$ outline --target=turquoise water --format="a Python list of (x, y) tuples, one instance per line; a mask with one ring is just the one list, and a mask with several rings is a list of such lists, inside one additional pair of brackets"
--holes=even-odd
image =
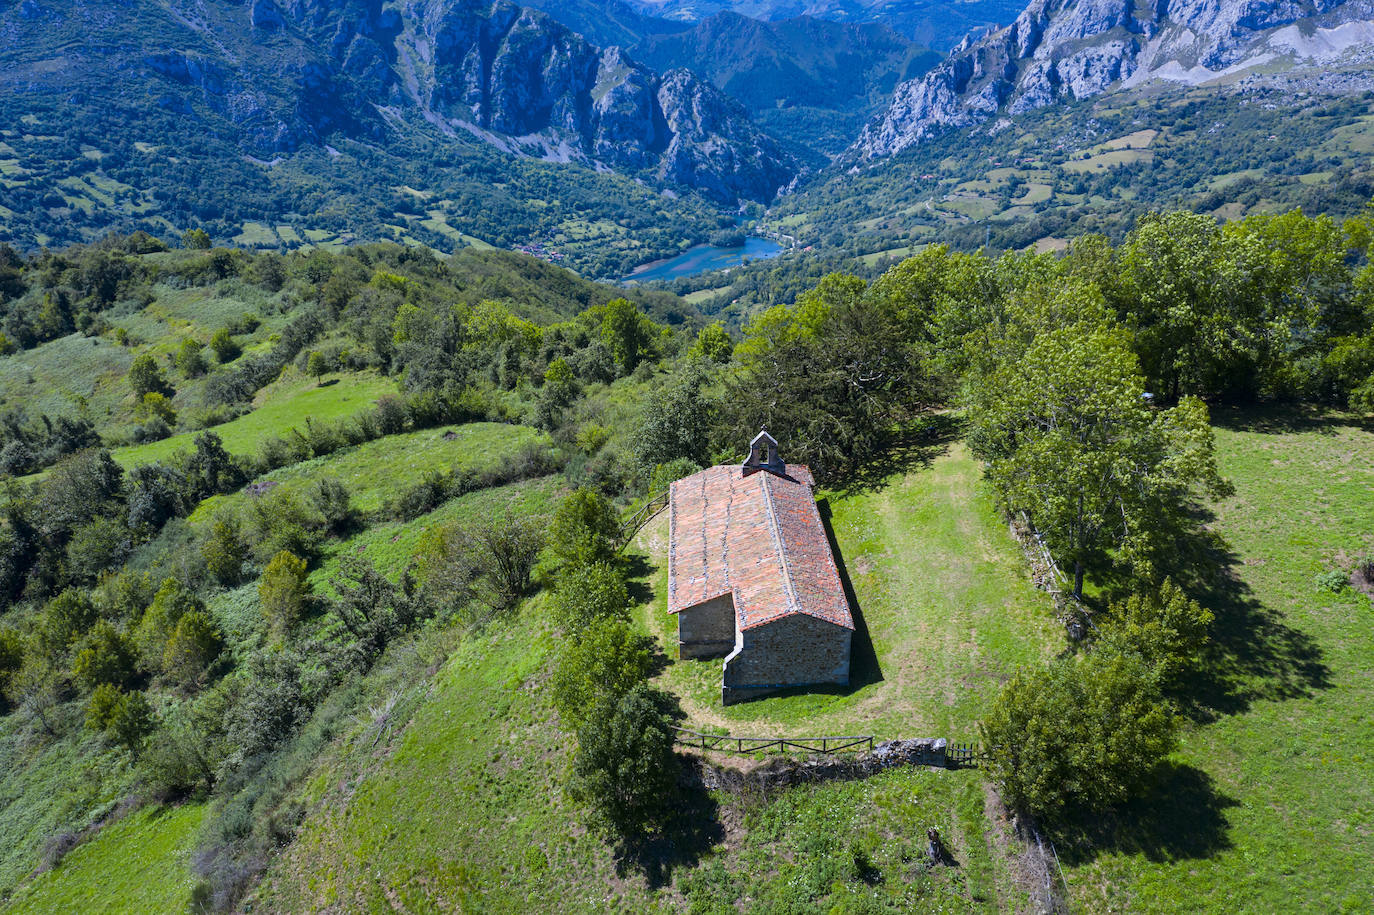
[(672, 258), (642, 266), (623, 279), (640, 282), (677, 280), (704, 272), (737, 266), (748, 260), (752, 261), (771, 258), (783, 251), (780, 245), (765, 238), (750, 236), (745, 239), (745, 245), (725, 248), (708, 245), (697, 245)]

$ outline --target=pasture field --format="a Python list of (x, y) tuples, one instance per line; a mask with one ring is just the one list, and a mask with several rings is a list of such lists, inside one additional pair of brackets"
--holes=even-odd
[[(273, 435), (283, 434), (307, 421), (330, 422), (352, 416), (373, 406), (380, 397), (397, 393), (396, 382), (375, 373), (344, 374), (323, 385), (312, 378), (295, 375), (273, 384), (259, 393), (253, 411), (211, 429), (222, 438), (225, 449), (234, 454), (252, 454), (263, 440)], [(177, 451), (193, 449), (195, 437), (203, 430), (178, 434), (156, 442), (115, 449), (111, 455), (124, 467), (165, 459)]]
[[(541, 434), (528, 426), (482, 422), (388, 436), (273, 471), (256, 479), (260, 482), (270, 482), (288, 490), (300, 489), (319, 479), (332, 478), (348, 487), (354, 508), (367, 514), (380, 508), (386, 499), (421, 481), (426, 472), (451, 468), (480, 471), (495, 468), (523, 447), (541, 440)], [(190, 520), (201, 521), (222, 508), (240, 504), (249, 497), (241, 492), (204, 499)]]
[(1116, 824), (1117, 835), (1093, 835), (1097, 850), (1060, 847), (1076, 908), (1082, 911), (1363, 912), (1374, 910), (1374, 885), (1367, 863), (1374, 859), (1374, 613), (1368, 597), (1349, 589), (1335, 594), (1316, 585), (1316, 576), (1334, 569), (1348, 571), (1359, 557), (1374, 554), (1374, 431), (1349, 416), (1272, 413), (1223, 415), (1217, 429), (1219, 468), (1235, 483), (1235, 495), (1217, 504), (1209, 528), (1221, 538), (1225, 572), (1214, 584), (1209, 605), (1216, 614), (1217, 647), (1173, 771), (1154, 796)]

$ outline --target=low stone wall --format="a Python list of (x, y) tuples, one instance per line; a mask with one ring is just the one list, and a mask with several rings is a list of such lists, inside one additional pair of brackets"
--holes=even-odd
[(753, 789), (771, 789), (835, 779), (856, 779), (868, 777), (890, 768), (909, 765), (948, 767), (947, 740), (927, 738), (891, 741), (879, 744), (870, 752), (854, 755), (820, 754), (799, 759), (780, 756), (749, 770), (720, 766), (704, 759), (698, 769), (700, 784), (707, 789), (736, 792)]

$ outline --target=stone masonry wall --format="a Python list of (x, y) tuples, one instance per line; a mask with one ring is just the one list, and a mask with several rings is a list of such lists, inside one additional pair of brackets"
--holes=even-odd
[(726, 665), (723, 680), (725, 702), (756, 694), (760, 691), (799, 685), (848, 684), (852, 630), (803, 614), (793, 614), (770, 623), (743, 631), (743, 647)]
[(683, 610), (678, 613), (679, 633), (679, 657), (684, 659), (717, 657), (726, 655), (734, 648), (736, 637), (734, 600), (732, 594), (728, 593)]

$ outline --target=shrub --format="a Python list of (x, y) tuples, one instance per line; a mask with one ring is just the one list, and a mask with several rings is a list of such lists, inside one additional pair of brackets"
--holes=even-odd
[(224, 365), (233, 361), (241, 354), (241, 348), (233, 339), (228, 328), (220, 328), (212, 336), (209, 344), (219, 364)]
[(224, 586), (237, 585), (242, 578), (244, 563), (248, 560), (249, 548), (241, 536), (238, 521), (228, 517), (220, 517), (213, 522), (201, 549), (207, 570)]
[(49, 601), (41, 613), (35, 635), (46, 656), (53, 659), (64, 656), (69, 647), (84, 635), (96, 621), (97, 615), (95, 606), (84, 592), (69, 588)]
[(367, 664), (378, 654), (395, 634), (414, 623), (420, 606), (413, 598), (413, 580), (407, 570), (400, 588), (393, 584), (377, 570), (369, 560), (349, 556), (341, 564), (339, 573), (331, 583), (339, 598), (333, 604), (334, 612), (355, 637)]
[(140, 691), (125, 693), (110, 684), (103, 684), (95, 689), (88, 701), (86, 712), (86, 726), (92, 730), (103, 732), (110, 741), (127, 748), (137, 759), (147, 736), (156, 728), (156, 717), (146, 695)]
[(331, 368), (330, 363), (326, 356), (320, 350), (315, 350), (310, 352), (306, 362), (306, 373), (318, 379), (329, 372)]
[(185, 488), (185, 480), (181, 473), (172, 467), (156, 462), (135, 466), (128, 474), (129, 483), (127, 500), (129, 523), (134, 528), (156, 530), (182, 511), (181, 491)]
[(692, 460), (685, 458), (678, 458), (668, 462), (656, 465), (650, 475), (649, 488), (649, 496), (655, 496), (667, 492), (673, 482), (700, 471), (702, 467)]
[(127, 374), (128, 380), (135, 394), (140, 400), (149, 393), (171, 394), (171, 390), (161, 369), (153, 355), (149, 353), (143, 353), (133, 359)]
[(308, 496), (311, 502), (323, 518), (327, 530), (334, 535), (340, 535), (351, 529), (357, 521), (357, 511), (352, 507), (350, 494), (346, 486), (331, 478), (322, 478), (314, 483), (309, 490)]
[(132, 680), (135, 674), (135, 652), (128, 639), (109, 623), (104, 620), (97, 622), (85, 639), (73, 663), (72, 672), (74, 679), (87, 690), (93, 690), (102, 685), (109, 685), (122, 688)]
[(260, 581), (258, 591), (263, 613), (270, 630), (279, 634), (289, 632), (302, 616), (309, 600), (310, 593), (306, 561), (285, 550), (278, 553), (268, 564)]
[(1101, 626), (1099, 648), (1106, 651), (1140, 656), (1165, 681), (1196, 667), (1201, 663), (1213, 614), (1188, 597), (1170, 580), (1166, 579), (1156, 594), (1134, 594), (1124, 601), (1112, 604)]
[(576, 442), (579, 448), (588, 456), (593, 455), (603, 447), (611, 438), (611, 432), (606, 426), (595, 423), (589, 423), (581, 427), (577, 433)]
[(0, 703), (6, 702), (11, 690), (15, 677), (22, 667), (24, 659), (22, 642), (17, 632), (10, 627), (0, 628)]
[(203, 432), (194, 438), (194, 449), (185, 466), (185, 500), (188, 505), (193, 505), (208, 496), (228, 492), (237, 487), (243, 478), (243, 471), (224, 447), (221, 438), (215, 432)]
[(625, 575), (618, 567), (604, 562), (568, 568), (559, 576), (553, 596), (554, 614), (565, 631), (576, 634), (593, 622), (604, 618), (629, 619), (630, 598)]
[(194, 703), (184, 702), (172, 707), (164, 716), (156, 739), (147, 746), (141, 759), (142, 769), (149, 792), (158, 800), (206, 793), (214, 785), (217, 768), (229, 750), (224, 739), (226, 710), (223, 692), (213, 690), (199, 696)]
[(696, 340), (688, 352), (690, 358), (702, 358), (717, 363), (726, 363), (730, 361), (733, 352), (734, 342), (722, 322), (716, 321), (702, 328)]
[(157, 588), (148, 572), (139, 573), (126, 570), (116, 575), (104, 577), (96, 588), (96, 596), (101, 615), (106, 618), (120, 622), (136, 622), (156, 594)]
[(380, 398), (377, 403), (375, 414), (377, 426), (382, 435), (391, 435), (403, 432), (409, 419), (409, 412), (404, 400), (398, 396), (391, 395)]
[(86, 728), (102, 733), (108, 726), (113, 717), (116, 708), (124, 697), (123, 691), (115, 684), (103, 683), (96, 686), (87, 700), (85, 722)]
[(619, 523), (614, 509), (606, 498), (592, 490), (582, 487), (567, 496), (556, 510), (549, 529), (549, 538), (553, 554), (567, 566), (611, 561), (616, 553), (615, 547), (619, 532)]
[(1161, 698), (1153, 671), (1138, 657), (1093, 654), (1082, 658), (1066, 657), (1035, 671), (1020, 671), (996, 697), (982, 724), (984, 743), (991, 757), (989, 772), (1011, 806), (1051, 822), (1070, 811), (1090, 813), (1105, 810), (1143, 792), (1156, 766), (1176, 747), (1178, 720)]
[(150, 392), (143, 395), (136, 409), (136, 413), (140, 418), (151, 419), (159, 419), (169, 426), (176, 424), (177, 414), (171, 402), (164, 394), (157, 392)]
[(161, 669), (167, 643), (184, 615), (191, 612), (203, 611), (204, 607), (197, 597), (176, 579), (168, 577), (164, 580), (143, 615), (134, 634), (134, 640), (142, 656), (145, 667), (150, 670)]
[(310, 558), (315, 555), (321, 542), (324, 519), (315, 508), (296, 492), (278, 490), (267, 495), (257, 497), (251, 500), (244, 518), (247, 539), (255, 556), (263, 562), (284, 551), (288, 551), (298, 556)]
[(127, 749), (137, 760), (139, 756), (146, 738), (156, 727), (156, 719), (153, 709), (146, 696), (142, 691), (134, 691), (123, 696), (112, 710), (105, 732), (108, 738)]
[(1318, 575), (1315, 581), (1315, 585), (1318, 590), (1326, 591), (1332, 593), (1341, 593), (1350, 586), (1350, 577), (1343, 571), (1333, 569)]
[(529, 589), (536, 560), (544, 542), (543, 534), (533, 519), (509, 515), (486, 519), (461, 529), (462, 551), (467, 554), (479, 584), (478, 597), (493, 610), (498, 612), (512, 608)]
[(223, 647), (223, 641), (218, 629), (205, 612), (197, 610), (184, 614), (178, 622), (164, 649), (162, 668), (184, 687), (191, 687), (199, 683), (208, 668), (219, 655)]
[(88, 582), (93, 581), (103, 573), (117, 569), (122, 566), (134, 547), (132, 534), (122, 521), (112, 517), (95, 518), (76, 529), (67, 547), (67, 558), (68, 570), (75, 579)]
[(591, 621), (565, 643), (550, 684), (552, 699), (566, 726), (575, 729), (583, 724), (591, 710), (600, 702), (617, 700), (645, 681), (651, 668), (650, 640), (635, 633), (625, 621), (613, 618), (600, 618)]
[(672, 808), (677, 789), (677, 763), (667, 717), (661, 712), (667, 698), (642, 683), (618, 699), (601, 701), (593, 708), (578, 733), (578, 746), (568, 790), (572, 798), (591, 807), (593, 826), (630, 844), (658, 831)]
[(198, 377), (206, 372), (206, 365), (203, 353), (204, 345), (195, 339), (188, 337), (182, 341), (174, 358), (174, 363), (179, 372), (187, 379)]
[(0, 473), (16, 476), (25, 475), (33, 470), (37, 462), (37, 457), (30, 445), (21, 438), (11, 438), (0, 450)]
[(206, 231), (200, 228), (193, 228), (184, 232), (181, 239), (183, 247), (187, 249), (198, 250), (209, 250), (211, 246), (211, 241), (210, 237)]

